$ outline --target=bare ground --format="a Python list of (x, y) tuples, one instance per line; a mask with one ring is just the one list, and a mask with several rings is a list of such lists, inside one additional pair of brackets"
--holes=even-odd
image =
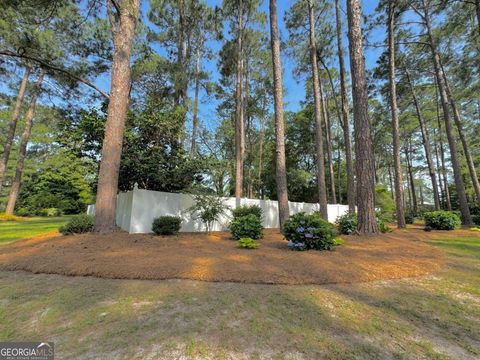
[[(403, 231), (398, 231), (373, 237), (346, 236), (346, 243), (332, 251), (321, 252), (317, 251), (297, 252), (288, 250), (282, 235), (276, 230), (266, 230), (259, 249), (253, 250), (240, 249), (227, 232), (203, 233), (182, 233), (177, 236), (163, 237), (146, 234), (130, 235), (122, 231), (111, 235), (44, 236), (18, 241), (0, 248), (0, 270), (22, 270), (35, 273), (93, 276), (104, 278), (131, 279), (186, 279), (207, 281), (276, 284), (319, 284), (352, 283), (420, 276), (439, 271), (444, 261), (443, 252), (423, 241), (434, 238), (451, 236), (445, 232), (423, 232), (419, 227)], [(454, 231), (456, 237), (460, 236), (463, 231)]]

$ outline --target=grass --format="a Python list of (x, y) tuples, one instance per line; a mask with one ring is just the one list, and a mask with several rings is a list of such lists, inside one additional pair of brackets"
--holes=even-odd
[(0, 221), (0, 245), (8, 243), (17, 240), (33, 236), (57, 231), (59, 227), (65, 224), (70, 218), (69, 216), (64, 216), (60, 217), (35, 217), (22, 219), (21, 221)]
[(109, 280), (84, 277), (69, 277), (30, 274), (21, 272), (0, 272), (0, 340), (54, 340), (58, 358), (114, 358), (137, 359), (149, 358), (226, 359), (230, 358), (251, 359), (479, 359), (480, 352), (480, 236), (472, 231), (472, 237), (445, 240), (440, 238), (430, 242), (446, 251), (446, 265), (441, 272), (429, 277), (349, 285), (309, 286), (282, 286), (200, 282), (174, 280), (162, 281)]

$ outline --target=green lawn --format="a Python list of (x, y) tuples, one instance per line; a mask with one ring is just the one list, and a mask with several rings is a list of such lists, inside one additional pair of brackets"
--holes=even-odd
[(438, 273), (427, 277), (349, 285), (305, 286), (284, 286), (201, 282), (177, 280), (161, 281), (109, 280), (89, 277), (67, 277), (19, 272), (0, 272), (0, 340), (54, 340), (58, 358), (109, 359), (344, 359), (480, 359), (480, 236), (472, 232), (473, 237), (454, 240), (436, 240), (431, 243), (447, 251), (446, 266)]
[(0, 245), (21, 239), (58, 230), (58, 228), (66, 223), (71, 218), (68, 216), (63, 216), (61, 217), (33, 217), (23, 221), (0, 221)]

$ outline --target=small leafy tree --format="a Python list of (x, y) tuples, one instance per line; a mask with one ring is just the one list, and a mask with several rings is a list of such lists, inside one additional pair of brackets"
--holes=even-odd
[(213, 223), (219, 220), (222, 215), (224, 215), (229, 208), (224, 202), (223, 198), (217, 196), (211, 195), (201, 194), (193, 195), (195, 202), (196, 203), (187, 210), (189, 213), (198, 218), (205, 224), (207, 232), (210, 232)]

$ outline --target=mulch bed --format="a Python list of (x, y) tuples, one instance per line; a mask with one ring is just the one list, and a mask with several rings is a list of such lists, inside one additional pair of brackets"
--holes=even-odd
[(240, 249), (227, 232), (215, 232), (208, 235), (203, 233), (182, 233), (178, 236), (164, 237), (145, 234), (132, 235), (122, 232), (109, 235), (99, 235), (89, 234), (72, 236), (40, 237), (22, 240), (0, 247), (0, 270), (21, 270), (37, 273), (46, 273), (126, 279), (186, 279), (229, 282), (287, 284), (312, 284), (351, 283), (419, 276), (437, 271), (443, 265), (443, 253), (438, 249), (427, 244), (422, 240), (455, 235), (453, 233), (437, 232), (426, 233), (417, 227), (406, 232), (398, 231), (373, 237), (345, 236), (346, 243), (332, 251), (312, 251), (300, 252), (287, 250), (287, 242), (277, 230), (267, 229), (259, 249), (253, 250)]

